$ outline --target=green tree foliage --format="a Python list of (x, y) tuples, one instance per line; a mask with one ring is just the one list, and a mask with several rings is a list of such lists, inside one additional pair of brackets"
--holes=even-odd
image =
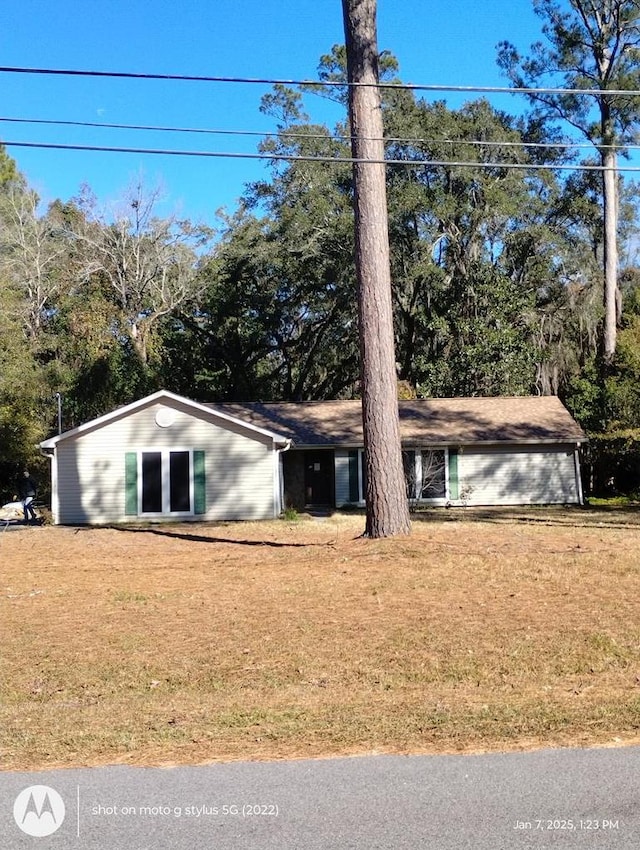
[(628, 271), (626, 283), (627, 287), (622, 326), (618, 336), (618, 344), (612, 369), (605, 386), (609, 429), (614, 431), (640, 427), (640, 270)]
[[(516, 143), (541, 128), (525, 129), (481, 100), (454, 112), (441, 103), (416, 102), (406, 91), (390, 89), (384, 94), (388, 158), (419, 164), (390, 166), (387, 171), (398, 377), (428, 395), (526, 393), (536, 389), (549, 341), (538, 325), (537, 305), (546, 299), (551, 304), (549, 281), (558, 277), (560, 258), (571, 254), (561, 213), (563, 188), (549, 174), (489, 166), (499, 158), (525, 165), (528, 161)], [(278, 136), (265, 143), (263, 150), (298, 159), (287, 162), (274, 158), (272, 179), (249, 186), (241, 212), (224, 222), (223, 237), (208, 268), (209, 282), (205, 297), (167, 327), (166, 344), (170, 346), (174, 389), (196, 387), (199, 395), (219, 395), (226, 398), (326, 398), (357, 393), (358, 374), (355, 323), (350, 169), (341, 163), (305, 161), (299, 157), (345, 157), (348, 149), (341, 123), (334, 130), (309, 123), (299, 93), (279, 85), (263, 106), (279, 120)], [(444, 168), (439, 163), (451, 159), (487, 165), (482, 168)], [(340, 53), (336, 48), (331, 55), (333, 76)]]
[(24, 185), (24, 179), (18, 170), (15, 161), (7, 154), (4, 146), (0, 142), (0, 194), (4, 194), (10, 186), (20, 186)]
[[(604, 312), (602, 331), (602, 350), (605, 363), (610, 363), (615, 353), (617, 325), (620, 317), (620, 295), (618, 287), (618, 222), (620, 178), (616, 171), (620, 146), (633, 142), (638, 128), (640, 98), (632, 93), (640, 88), (640, 7), (637, 0), (569, 0), (565, 4), (553, 0), (533, 0), (534, 9), (543, 21), (543, 31), (546, 41), (533, 44), (529, 57), (521, 57), (513, 44), (503, 42), (499, 50), (499, 63), (516, 87), (546, 89), (555, 87), (564, 88), (568, 92), (540, 91), (528, 95), (538, 113), (560, 120), (582, 134), (595, 145), (602, 168), (602, 197)], [(581, 95), (580, 90), (596, 90), (596, 95)]]
[(302, 159), (329, 155), (346, 156), (345, 142), (334, 138), (324, 126), (308, 124), (297, 93), (279, 86), (262, 106), (281, 120), (278, 136), (263, 145), (265, 152), (303, 158), (284, 165), (274, 160), (273, 179), (249, 186), (241, 211), (223, 223), (222, 237), (208, 269), (209, 285), (196, 310), (182, 316), (179, 325), (172, 324), (173, 364), (179, 359), (186, 340), (191, 366), (174, 372), (183, 385), (193, 367), (198, 394), (241, 399), (314, 399), (339, 397), (353, 392), (358, 376), (350, 175), (349, 167)]
[[(37, 342), (30, 332), (31, 320), (35, 318), (27, 297), (28, 287), (16, 272), (16, 264), (20, 246), (14, 247), (7, 237), (13, 226), (12, 213), (22, 202), (21, 193), (26, 192), (25, 181), (19, 173), (14, 162), (0, 145), (0, 503), (11, 499), (16, 491), (16, 482), (22, 468), (28, 466), (38, 472), (46, 472), (46, 463), (39, 455), (37, 444), (46, 435), (48, 424), (49, 390), (46, 373), (39, 362)], [(34, 200), (33, 194), (24, 198), (27, 208)]]
[[(319, 76), (339, 83), (330, 93), (339, 119), (333, 128), (311, 121), (307, 102), (316, 91), (278, 86), (263, 100), (263, 111), (276, 121), (277, 130), (260, 148), (273, 156), (266, 178), (247, 187), (239, 209), (217, 222), (217, 239), (209, 229), (156, 215), (153, 197), (130, 191), (114, 214), (99, 209), (87, 193), (71, 202), (43, 206), (0, 147), (0, 492), (8, 492), (21, 465), (38, 461), (37, 442), (56, 430), (56, 391), (63, 394), (64, 428), (73, 427), (162, 386), (201, 400), (274, 400), (354, 397), (360, 393), (349, 138), (345, 123), (344, 49), (336, 47), (321, 60)], [(622, 304), (617, 350), (604, 382), (597, 357), (602, 324), (602, 191), (597, 173), (540, 171), (532, 166), (571, 162), (570, 156), (551, 145), (561, 139), (560, 131), (542, 115), (510, 116), (479, 99), (453, 111), (443, 102), (427, 102), (398, 86), (383, 89), (386, 156), (388, 212), (398, 379), (408, 393), (429, 396), (559, 393), (589, 433), (609, 435), (615, 448), (626, 444), (611, 437), (637, 427), (640, 416), (640, 314), (636, 262), (638, 197), (632, 185), (621, 184), (618, 231)], [(386, 80), (397, 81), (397, 61), (383, 54)], [(524, 150), (523, 140), (539, 146)]]
[[(471, 103), (454, 113), (443, 103), (409, 102), (405, 92), (398, 92), (395, 101), (388, 94), (387, 121), (390, 159), (419, 163), (415, 166), (397, 165), (390, 168), (389, 189), (393, 267), (401, 357), (402, 378), (420, 387), (422, 393), (437, 395), (519, 393), (531, 391), (536, 374), (531, 322), (536, 290), (540, 286), (539, 247), (530, 238), (534, 210), (541, 210), (540, 180), (522, 170), (509, 170), (491, 164), (497, 161), (526, 164), (518, 144), (522, 137), (513, 120), (493, 110), (485, 100)], [(503, 347), (510, 367), (496, 359), (495, 352)], [(451, 161), (471, 164), (467, 166), (441, 165)]]
[(47, 415), (48, 387), (19, 322), (12, 315), (11, 302), (6, 299), (4, 290), (0, 290), (0, 503), (10, 500), (16, 491), (15, 486), (20, 470), (26, 466), (38, 469), (44, 466), (38, 452), (38, 442), (47, 435)]

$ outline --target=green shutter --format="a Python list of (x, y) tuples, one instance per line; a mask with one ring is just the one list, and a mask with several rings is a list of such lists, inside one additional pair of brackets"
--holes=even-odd
[(138, 492), (137, 481), (138, 459), (136, 452), (127, 452), (125, 455), (125, 515), (130, 516), (136, 516), (138, 513)]
[(205, 453), (203, 450), (193, 450), (193, 457), (194, 495), (194, 514), (201, 515), (206, 513), (206, 484)]
[(449, 459), (449, 499), (454, 500), (458, 500), (459, 498), (458, 463), (458, 449), (449, 449), (448, 455)]
[(356, 449), (348, 452), (349, 472), (349, 502), (356, 503), (360, 500), (358, 473), (358, 457), (359, 453)]

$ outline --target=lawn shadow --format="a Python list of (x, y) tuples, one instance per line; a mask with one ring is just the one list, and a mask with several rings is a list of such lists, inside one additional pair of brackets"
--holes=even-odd
[(120, 532), (138, 534), (150, 534), (173, 539), (178, 539), (190, 542), (212, 544), (232, 544), (240, 546), (282, 548), (307, 548), (332, 546), (331, 542), (312, 543), (282, 542), (267, 540), (257, 540), (237, 539), (203, 535), (154, 527), (141, 527), (112, 525), (107, 527), (112, 530)]
[(627, 505), (595, 506), (586, 505), (582, 506), (533, 506), (445, 508), (433, 508), (413, 513), (412, 520), (416, 522), (451, 521), (472, 521), (499, 524), (523, 524), (580, 528), (606, 527), (623, 529), (640, 528), (640, 505)]

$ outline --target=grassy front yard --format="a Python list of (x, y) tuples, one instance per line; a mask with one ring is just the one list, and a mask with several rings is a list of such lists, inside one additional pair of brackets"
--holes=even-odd
[(640, 513), (631, 509), (429, 512), (407, 539), (369, 541), (358, 538), (364, 522), (358, 516), (284, 522), (108, 529), (27, 528), (0, 534), (0, 766), (14, 768), (111, 763), (152, 764), (315, 756), (375, 752), (440, 752), (631, 741), (640, 738)]

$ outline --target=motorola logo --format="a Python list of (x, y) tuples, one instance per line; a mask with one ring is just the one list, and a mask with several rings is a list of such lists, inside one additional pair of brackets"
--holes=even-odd
[(18, 827), (25, 833), (33, 837), (43, 837), (51, 835), (61, 826), (65, 816), (65, 804), (59, 793), (53, 788), (43, 785), (35, 785), (26, 788), (18, 794), (13, 807), (13, 816)]

